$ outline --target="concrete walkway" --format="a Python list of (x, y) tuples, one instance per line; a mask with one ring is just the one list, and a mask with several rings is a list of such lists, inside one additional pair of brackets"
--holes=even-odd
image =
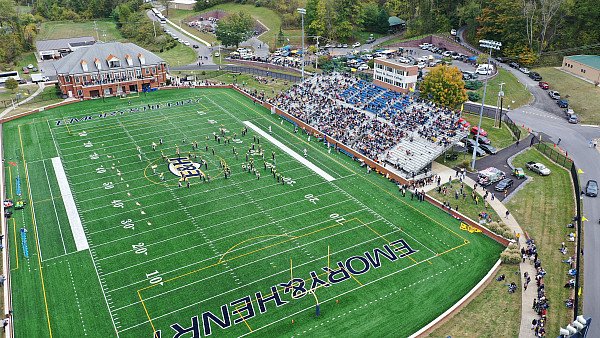
[(17, 107), (28, 102), (38, 95), (44, 90), (45, 86), (42, 82), (38, 82), (38, 88), (35, 92), (25, 99), (7, 108), (3, 111), (0, 114), (0, 119), (3, 118), (13, 110)]
[[(531, 323), (533, 319), (538, 319), (539, 317), (532, 308), (533, 302), (537, 295), (537, 288), (535, 284), (535, 280), (536, 272), (533, 265), (528, 258), (524, 263), (520, 263), (520, 268), (521, 288), (525, 282), (524, 273), (527, 271), (532, 280), (526, 291), (522, 290), (521, 313), (521, 321), (519, 337), (534, 337), (533, 331), (531, 331)], [(457, 181), (456, 172), (457, 171), (433, 161), (432, 170), (435, 174), (440, 176), (442, 183), (448, 182), (450, 178)], [(519, 238), (519, 248), (527, 246), (525, 242), (526, 241), (523, 230), (511, 214), (507, 217), (503, 217), (503, 221), (511, 230), (514, 234), (518, 234)], [(495, 198), (493, 201), (488, 197), (487, 202), (496, 212), (501, 217), (506, 215), (507, 209), (499, 199)], [(476, 182), (471, 177), (467, 177), (462, 181), (468, 186), (473, 188)], [(438, 184), (434, 183), (424, 187), (424, 191), (430, 191), (436, 189)], [(475, 191), (480, 195), (482, 200), (486, 190), (479, 186)]]

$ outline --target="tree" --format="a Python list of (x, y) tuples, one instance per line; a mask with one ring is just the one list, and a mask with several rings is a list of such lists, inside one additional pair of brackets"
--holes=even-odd
[(223, 45), (228, 46), (234, 46), (238, 47), (240, 43), (248, 39), (252, 36), (254, 24), (254, 21), (250, 15), (243, 12), (239, 12), (227, 17), (219, 22), (216, 33), (217, 39), (220, 40)]
[(14, 92), (18, 87), (18, 81), (11, 77), (12, 78), (8, 78), (5, 82), (5, 88), (11, 90), (14, 94)]
[(434, 102), (445, 107), (451, 108), (455, 108), (467, 100), (467, 96), (461, 71), (456, 67), (451, 67), (444, 65), (438, 65), (431, 70), (424, 78), (420, 88), (423, 95), (430, 98)]

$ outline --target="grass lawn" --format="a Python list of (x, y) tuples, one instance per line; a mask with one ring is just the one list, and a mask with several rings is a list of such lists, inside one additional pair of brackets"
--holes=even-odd
[[(168, 19), (178, 26), (186, 31), (211, 44), (217, 41), (216, 36), (212, 34), (202, 32), (197, 29), (193, 27), (189, 27), (186, 23), (181, 22), (191, 17), (198, 15), (199, 12), (196, 12), (187, 10), (183, 10), (169, 9), (169, 14)], [(165, 11), (162, 12), (165, 14)]]
[(33, 64), (33, 66), (37, 68), (38, 66), (37, 60), (33, 52), (31, 52), (27, 53), (21, 54), (17, 61), (15, 68), (19, 73), (20, 78), (28, 80), (31, 78), (31, 71), (30, 69), (30, 74), (24, 74), (23, 71), (23, 67), (27, 67), (29, 64)]
[[(574, 243), (567, 241), (567, 235), (573, 230), (566, 228), (575, 212), (575, 208), (572, 185), (569, 173), (561, 167), (548, 160), (535, 149), (531, 149), (516, 157), (512, 163), (517, 167), (525, 167), (525, 162), (532, 161), (543, 163), (552, 171), (551, 175), (543, 177), (527, 172), (527, 175), (533, 176), (533, 181), (529, 183), (513, 197), (507, 205), (507, 207), (524, 230), (535, 240), (543, 266), (547, 273), (544, 279), (548, 298), (550, 302), (546, 332), (551, 333), (558, 332), (559, 326), (564, 325), (572, 320), (572, 311), (564, 306), (564, 301), (572, 295), (573, 291), (562, 286), (570, 279), (567, 275), (568, 265), (561, 262), (574, 254)], [(566, 242), (568, 249), (567, 255), (562, 255), (558, 250), (562, 242)]]
[[(163, 337), (175, 335), (175, 327), (188, 327), (194, 318), (210, 311), (213, 317), (225, 318), (221, 329), (213, 321), (209, 325), (215, 335), (239, 336), (253, 332), (266, 337), (297, 336), (307, 330), (313, 336), (408, 336), (442, 313), (482, 279), (497, 260), (503, 247), (485, 236), (459, 230), (459, 222), (431, 204), (399, 196), (397, 187), (379, 174), (367, 174), (356, 161), (341, 153), (330, 153), (322, 142), (293, 131), (295, 127), (231, 89), (198, 89), (162, 90), (126, 100), (112, 98), (76, 103), (5, 123), (2, 130), (7, 163), (7, 197), (17, 199), (16, 175), (27, 210), (15, 210), (9, 226), (12, 278), (15, 333), (20, 337), (41, 337), (45, 336), (68, 337), (96, 336), (145, 337), (161, 329)], [(73, 235), (65, 204), (74, 203), (83, 228), (80, 236)], [(178, 188), (181, 173), (186, 172), (191, 186)], [(242, 168), (254, 163), (262, 178)], [(315, 317), (315, 296), (320, 303), (320, 317)], [(279, 181), (265, 167), (275, 165)], [(292, 277), (293, 290), (280, 286)], [(298, 158), (308, 148), (307, 164)], [(69, 195), (62, 194), (58, 184), (72, 191)], [(90, 249), (79, 249), (85, 237)], [(374, 252), (375, 247), (385, 251), (386, 257)], [(199, 141), (199, 149), (191, 149), (193, 140)], [(199, 178), (204, 174), (211, 175), (207, 183)], [(223, 167), (232, 171), (226, 180)], [(247, 136), (239, 132), (249, 124)], [(314, 289), (314, 296), (301, 289)], [(160, 143), (154, 152), (152, 142)]]
[(112, 20), (95, 20), (98, 31), (94, 30), (94, 23), (91, 21), (78, 22), (64, 21), (50, 21), (41, 23), (41, 28), (37, 36), (37, 40), (57, 39), (87, 36), (91, 36), (95, 38), (98, 38), (103, 41), (120, 41), (124, 39), (118, 30), (114, 21)]
[[(34, 84), (30, 84), (26, 85), (20, 85), (14, 92), (10, 90), (4, 88), (0, 88), (0, 101), (11, 101), (11, 99), (16, 99), (16, 95), (19, 94), (21, 95), (21, 100), (26, 98), (37, 90), (38, 86)], [(0, 108), (5, 107), (3, 103)]]
[[(504, 95), (503, 106), (514, 108), (519, 107), (528, 103), (532, 97), (531, 93), (521, 84), (513, 74), (503, 69), (499, 69), (499, 74), (489, 81), (488, 84), (486, 96), (486, 104), (495, 106), (497, 105), (498, 93), (500, 90), (500, 83), (504, 83), (503, 87)], [(482, 99), (483, 95), (483, 86), (476, 91)]]
[[(519, 333), (521, 314), (521, 291), (518, 265), (508, 265), (502, 264), (490, 284), (465, 307), (429, 335), (429, 337), (437, 338), (458, 337), (517, 337)], [(514, 294), (508, 294), (506, 285), (513, 281), (519, 286)], [(507, 279), (501, 282), (494, 280), (503, 273)]]
[(164, 59), (170, 67), (174, 67), (186, 65), (191, 64), (196, 62), (198, 57), (195, 51), (190, 47), (184, 45), (180, 43), (177, 43), (176, 46), (166, 51), (161, 53), (157, 52), (155, 54)]
[[(495, 221), (503, 219), (495, 212), (494, 208), (488, 207), (486, 210), (481, 195), (479, 198), (479, 203), (475, 205), (475, 201), (471, 198), (472, 188), (465, 184), (462, 191), (467, 195), (464, 199), (460, 194), (461, 182), (454, 180), (452, 183), (452, 188), (450, 188), (448, 183), (442, 184), (441, 187), (448, 187), (446, 195), (438, 192), (437, 189), (431, 190), (428, 194), (439, 201), (444, 202), (449, 202), (454, 211), (457, 205), (459, 212), (477, 222), (479, 219), (479, 214), (484, 211), (490, 213), (493, 220)], [(454, 191), (459, 191), (459, 199), (455, 198)]]
[(549, 82), (551, 90), (558, 90), (562, 98), (568, 99), (570, 107), (575, 111), (579, 118), (581, 123), (592, 124), (600, 124), (600, 87), (594, 87), (594, 85), (571, 75), (558, 69), (550, 67), (535, 69), (543, 77), (543, 81)]
[(36, 98), (24, 104), (17, 107), (16, 109), (12, 110), (8, 116), (14, 115), (31, 110), (45, 106), (51, 104), (61, 102), (63, 99), (56, 95), (56, 90), (54, 86), (49, 86), (44, 89)]

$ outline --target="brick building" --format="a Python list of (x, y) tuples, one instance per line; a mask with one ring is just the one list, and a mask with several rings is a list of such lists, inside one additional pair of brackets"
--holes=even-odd
[(600, 84), (600, 55), (575, 55), (571, 56), (564, 56), (561, 69), (572, 74), (583, 78), (597, 85)]
[(71, 97), (87, 99), (92, 98), (113, 96), (135, 92), (149, 91), (165, 84), (167, 79), (166, 62), (156, 55), (132, 43), (110, 42), (112, 43), (97, 43), (91, 46), (78, 49), (57, 62), (55, 66), (60, 87), (62, 93)]
[(406, 93), (415, 89), (418, 73), (418, 67), (414, 65), (408, 65), (392, 59), (376, 58), (374, 61), (374, 68), (373, 83), (380, 86), (397, 92)]

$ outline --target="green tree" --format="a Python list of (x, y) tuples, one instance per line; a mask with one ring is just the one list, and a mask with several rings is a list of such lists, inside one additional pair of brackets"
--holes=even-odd
[(254, 24), (254, 21), (250, 15), (243, 12), (239, 12), (229, 16), (219, 22), (216, 33), (217, 38), (224, 46), (234, 46), (238, 47), (240, 43), (248, 39), (252, 36)]
[(475, 0), (467, 0), (466, 2), (458, 6), (457, 9), (458, 25), (461, 26), (464, 24), (471, 27), (477, 27), (477, 19), (480, 14), (481, 16), (481, 7), (479, 1)]
[(16, 89), (17, 89), (19, 85), (18, 81), (13, 78), (8, 78), (5, 82), (5, 88), (10, 90), (14, 93)]
[(464, 86), (466, 85), (463, 80), (461, 71), (456, 67), (451, 67), (444, 65), (438, 65), (431, 70), (424, 78), (420, 88), (422, 95), (429, 98), (434, 102), (445, 107), (451, 108), (455, 108), (467, 100), (467, 96)]

